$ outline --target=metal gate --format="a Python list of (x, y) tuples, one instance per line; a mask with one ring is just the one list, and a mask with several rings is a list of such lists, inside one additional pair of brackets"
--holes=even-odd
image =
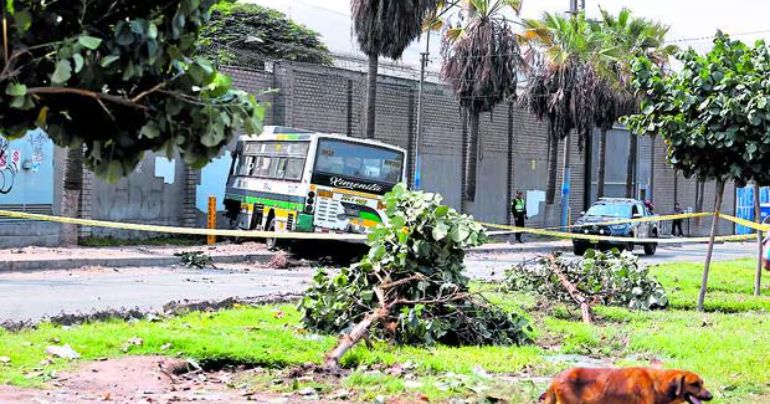
[[(753, 221), (755, 220), (754, 203), (754, 188), (752, 184), (743, 188), (738, 188), (736, 191), (736, 216), (740, 218)], [(761, 217), (764, 219), (770, 212), (770, 187), (762, 187), (760, 191)], [(736, 234), (748, 234), (752, 233), (752, 229), (744, 226), (736, 225)]]

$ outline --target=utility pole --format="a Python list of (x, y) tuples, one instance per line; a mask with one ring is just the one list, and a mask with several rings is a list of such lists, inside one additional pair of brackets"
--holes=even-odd
[(431, 32), (429, 28), (426, 37), (426, 46), (425, 51), (421, 53), (421, 64), (420, 79), (418, 87), (417, 114), (417, 121), (415, 141), (415, 170), (413, 182), (413, 189), (419, 189), (421, 186), (421, 158), (420, 149), (423, 126), (423, 93), (426, 67), (429, 62), (430, 40)]

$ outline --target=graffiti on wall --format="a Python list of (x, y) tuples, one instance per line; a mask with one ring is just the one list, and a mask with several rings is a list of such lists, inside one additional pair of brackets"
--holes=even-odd
[(0, 136), (0, 194), (8, 194), (13, 188), (21, 154), (18, 150), (12, 150), (9, 148), (10, 142)]
[(29, 131), (23, 138), (10, 140), (0, 136), (0, 205), (47, 205), (53, 203), (53, 180), (54, 176), (53, 163), (53, 143), (42, 130)]

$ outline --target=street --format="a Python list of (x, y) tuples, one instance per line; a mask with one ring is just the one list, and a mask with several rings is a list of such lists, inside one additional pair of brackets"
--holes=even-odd
[[(218, 264), (216, 269), (192, 269), (181, 267), (163, 267), (119, 268), (89, 267), (71, 270), (29, 271), (23, 272), (0, 272), (0, 322), (37, 321), (47, 316), (125, 308), (138, 308), (142, 310), (159, 310), (167, 302), (190, 300), (219, 300), (231, 297), (257, 297), (289, 293), (301, 293), (310, 283), (314, 269), (309, 267), (274, 269), (255, 263)], [(470, 276), (475, 279), (499, 279), (507, 268), (537, 257), (537, 252), (470, 253), (465, 259)], [(644, 264), (685, 261), (703, 261), (707, 245), (696, 244), (679, 247), (660, 247), (654, 257), (639, 256)], [(753, 256), (755, 246), (751, 243), (738, 244), (724, 244), (715, 246), (714, 259), (718, 261)]]

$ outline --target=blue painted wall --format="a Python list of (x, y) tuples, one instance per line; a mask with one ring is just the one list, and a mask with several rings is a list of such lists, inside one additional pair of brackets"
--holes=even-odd
[[(754, 196), (754, 187), (750, 185), (750, 186), (736, 189), (736, 216), (740, 218), (755, 221)], [(770, 187), (764, 187), (760, 189), (761, 217), (764, 220), (769, 213), (770, 215)], [(736, 225), (736, 234), (751, 234), (753, 230), (744, 226)]]
[(44, 132), (38, 130), (30, 132), (22, 138), (8, 141), (0, 135), (0, 205), (52, 205), (54, 198), (54, 147), (52, 142)]

